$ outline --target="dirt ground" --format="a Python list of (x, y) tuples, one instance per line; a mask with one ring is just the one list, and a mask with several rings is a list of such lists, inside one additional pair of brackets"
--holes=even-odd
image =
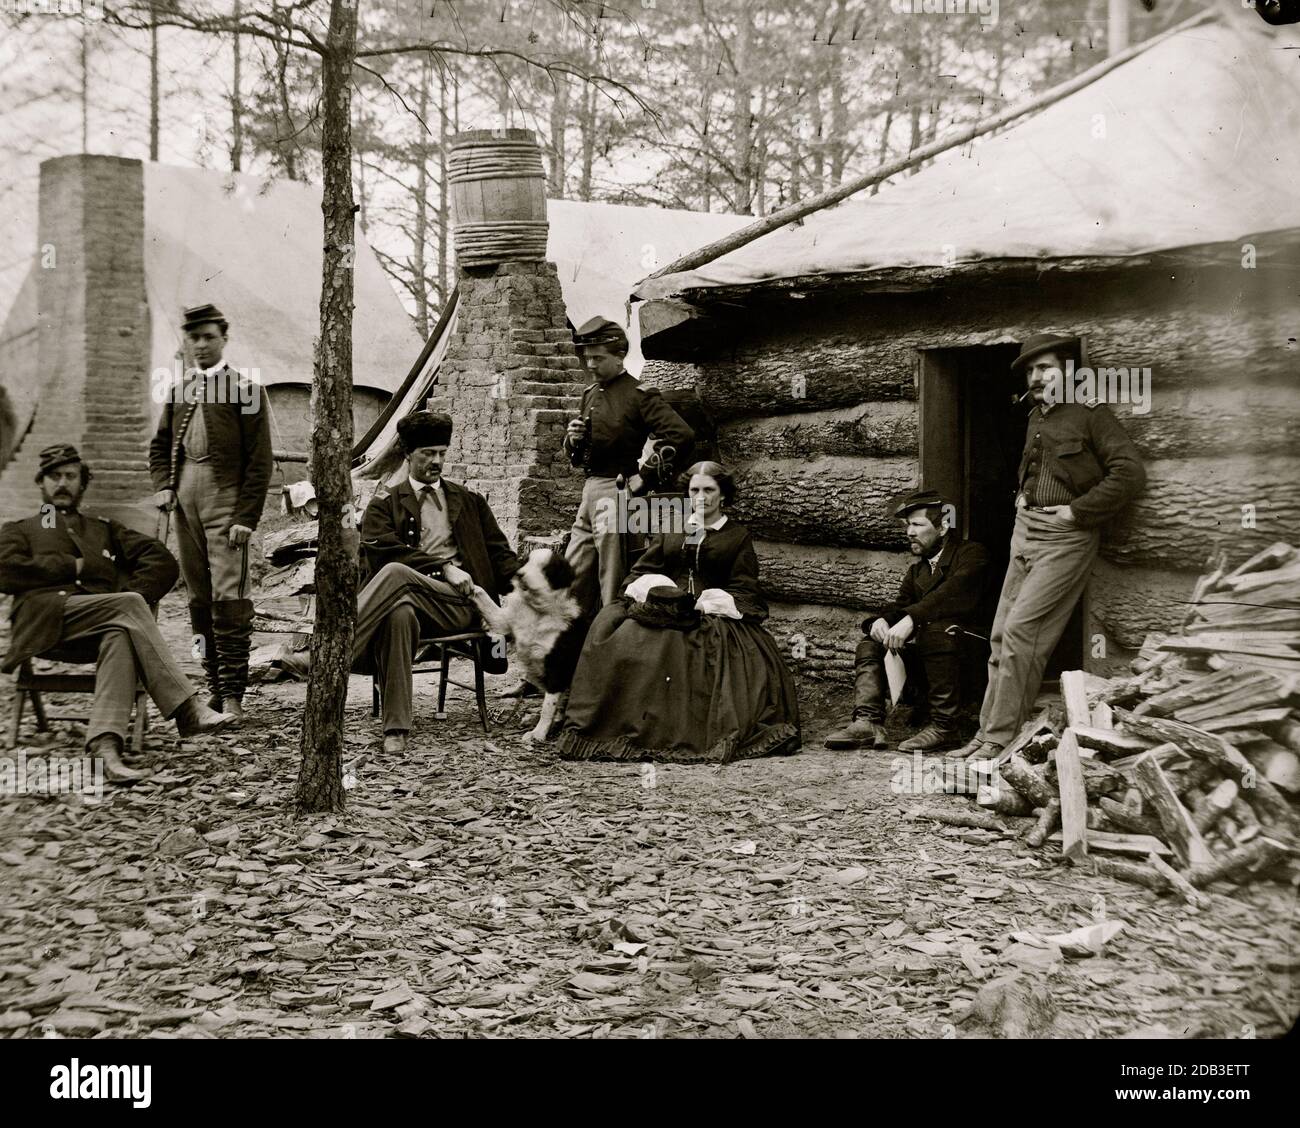
[[(288, 814), (297, 771), (302, 683), (263, 685), (250, 694), (242, 733), (180, 744), (171, 724), (154, 719), (149, 740), (157, 772), (149, 781), (92, 795), (0, 796), (0, 1027), (11, 1036), (570, 1037), (1278, 1037), (1297, 1014), (1296, 890), (1272, 883), (1216, 892), (1200, 912), (1173, 898), (1074, 870), (1006, 834), (941, 826), (912, 816), (925, 810), (970, 808), (963, 796), (900, 793), (912, 766), (896, 753), (830, 753), (820, 739), (843, 715), (843, 701), (818, 686), (805, 687), (803, 754), (727, 766), (568, 764), (521, 740), (528, 718), (513, 699), (493, 697), (494, 731), (483, 737), (469, 695), (453, 691), (445, 721), (433, 717), (432, 675), (417, 678), (417, 732), (405, 757), (384, 757), (369, 709), (369, 680), (354, 676), (348, 702), (347, 814), (294, 821)], [(1105, 920), (1125, 925), (1097, 957), (1063, 958), (1034, 939)], [(79, 755), (78, 730), (66, 725), (39, 744), (28, 718), (17, 756)], [(182, 603), (169, 596), (162, 620), (178, 652), (187, 649)]]

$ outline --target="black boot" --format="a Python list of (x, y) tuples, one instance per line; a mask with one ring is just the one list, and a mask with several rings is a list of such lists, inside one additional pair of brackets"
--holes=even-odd
[(193, 633), (192, 642), (192, 654), (201, 660), (209, 689), (208, 706), (217, 711), (221, 711), (221, 692), (218, 671), (217, 644), (213, 626), (213, 610), (211, 605), (190, 603), (189, 610)]
[(217, 601), (213, 605), (213, 621), (218, 669), (219, 693), (223, 703), (227, 701), (242, 702), (248, 681), (254, 603), (250, 600)]

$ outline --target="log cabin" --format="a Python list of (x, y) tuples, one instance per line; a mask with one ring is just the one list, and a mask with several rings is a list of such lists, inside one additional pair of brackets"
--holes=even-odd
[(960, 532), (990, 548), (996, 568), (986, 613), (990, 620), (1006, 564), (1027, 407), (1016, 403), (1024, 384), (1008, 370), (1022, 340), (1041, 331), (1077, 336), (1086, 366), (1150, 368), (1150, 402), (1110, 405), (1144, 455), (1149, 481), (1144, 493), (1104, 535), (1101, 558), (1047, 673), (1081, 667), (1105, 674), (1126, 661), (1148, 633), (1180, 624), (1197, 573), (1217, 546), (1239, 559), (1275, 541), (1300, 540), (1300, 168), (1300, 83), (1293, 65), (1295, 30), (1219, 22), (1174, 36), (1069, 97), (993, 136), (942, 156), (918, 172), (778, 230), (692, 270), (646, 279), (638, 288), (646, 382), (694, 392), (717, 424), (722, 456), (740, 475), (737, 517), (755, 531), (775, 632), (797, 670), (815, 676), (848, 677), (863, 615), (893, 596), (907, 557), (899, 523), (888, 516), (890, 499), (914, 485), (939, 488), (957, 504)]

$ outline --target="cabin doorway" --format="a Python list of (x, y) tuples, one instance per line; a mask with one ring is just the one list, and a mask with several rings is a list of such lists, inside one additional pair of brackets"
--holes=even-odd
[[(989, 633), (1010, 554), (1010, 543), (1015, 519), (1014, 502), (1030, 404), (1018, 400), (1025, 390), (1023, 379), (1009, 370), (1020, 348), (1014, 344), (920, 351), (919, 405), (920, 477), (922, 486), (939, 490), (956, 503), (958, 527), (963, 537), (984, 544), (992, 559), (992, 575), (980, 613), (981, 634)], [(1080, 600), (1046, 668), (1045, 680), (1056, 680), (1062, 670), (1084, 668), (1084, 605)]]

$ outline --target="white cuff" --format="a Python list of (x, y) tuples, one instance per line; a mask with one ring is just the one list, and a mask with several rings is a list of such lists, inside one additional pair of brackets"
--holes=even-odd
[(710, 614), (739, 620), (743, 617), (737, 609), (733, 596), (723, 589), (711, 588), (703, 591), (697, 601), (695, 608), (703, 614)]
[(639, 577), (627, 586), (624, 593), (627, 597), (638, 603), (644, 602), (649, 591), (655, 587), (666, 586), (675, 586), (670, 578), (661, 574), (647, 574)]

